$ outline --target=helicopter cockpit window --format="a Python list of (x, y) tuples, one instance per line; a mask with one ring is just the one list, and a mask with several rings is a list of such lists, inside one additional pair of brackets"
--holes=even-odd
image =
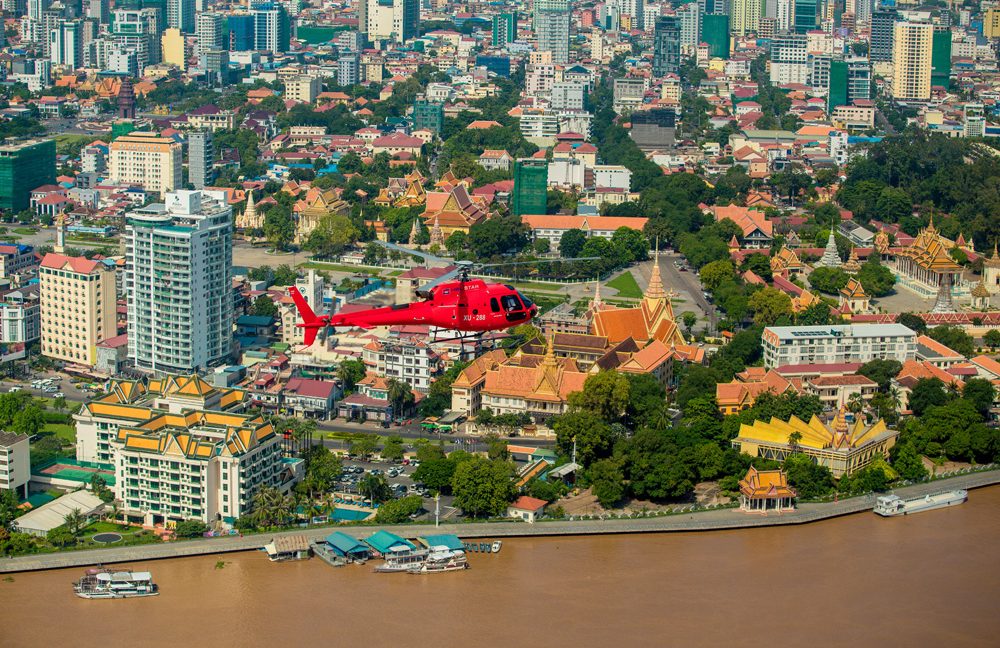
[(534, 304), (531, 300), (523, 294), (518, 291), (517, 294), (523, 304), (525, 308), (529, 308)]
[(496, 313), (500, 311), (500, 308), (498, 300), (495, 297), (490, 299), (490, 303), (491, 309), (492, 312)]
[(513, 295), (506, 295), (501, 298), (504, 310), (509, 312), (521, 309), (521, 305), (517, 298)]

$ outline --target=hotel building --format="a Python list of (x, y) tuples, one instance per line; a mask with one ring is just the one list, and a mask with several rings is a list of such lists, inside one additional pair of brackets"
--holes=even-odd
[(96, 343), (117, 335), (116, 320), (116, 301), (115, 266), (113, 262), (95, 261), (80, 257), (70, 257), (49, 252), (43, 259), (39, 268), (41, 323), (40, 331), (42, 355), (59, 360), (92, 366), (96, 358)]
[(915, 359), (916, 350), (916, 333), (900, 323), (818, 326), (782, 326), (765, 328), (762, 337), (765, 367), (770, 369), (787, 365), (849, 363), (864, 363), (874, 359), (894, 359), (902, 362)]
[(151, 192), (162, 194), (182, 186), (182, 144), (176, 141), (151, 132), (135, 132), (115, 139), (110, 145), (110, 180), (114, 183), (139, 185)]
[(217, 389), (197, 376), (180, 376), (142, 382), (116, 381), (106, 397), (86, 403), (74, 417), (77, 424), (77, 457), (81, 460), (114, 464), (116, 477), (114, 491), (127, 516), (141, 517), (146, 524), (195, 519), (208, 523), (220, 519), (232, 521), (248, 512), (255, 492), (266, 486), (289, 488), (296, 476), (299, 462), (283, 460), (280, 436), (262, 416), (242, 414), (246, 395), (241, 391)]
[(233, 352), (232, 237), (231, 209), (221, 191), (178, 191), (167, 194), (166, 204), (151, 204), (127, 215), (125, 237), (127, 271), (123, 282), (128, 301), (128, 333), (129, 355), (139, 368), (159, 372), (180, 373), (225, 361)]

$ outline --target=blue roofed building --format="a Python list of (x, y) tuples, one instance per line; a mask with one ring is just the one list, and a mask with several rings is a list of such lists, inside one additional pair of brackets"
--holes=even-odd
[(370, 550), (368, 546), (360, 541), (342, 532), (338, 531), (327, 536), (325, 541), (337, 555), (355, 560), (364, 560), (370, 557)]
[(414, 544), (399, 536), (390, 532), (384, 530), (380, 530), (363, 541), (368, 545), (379, 555), (384, 555), (395, 550), (397, 551), (402, 548), (411, 549), (415, 548)]

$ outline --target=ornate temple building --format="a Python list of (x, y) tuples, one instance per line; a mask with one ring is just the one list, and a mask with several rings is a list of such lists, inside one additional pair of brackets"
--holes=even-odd
[(516, 413), (530, 414), (536, 420), (543, 420), (565, 412), (569, 394), (581, 391), (589, 374), (581, 370), (574, 359), (566, 358), (557, 358), (554, 353), (552, 338), (550, 336), (544, 356), (529, 354), (518, 354), (487, 370), (483, 377), (484, 381), (480, 391), (482, 407), (489, 407), (495, 414)]
[(786, 278), (790, 279), (797, 275), (800, 276), (805, 273), (806, 267), (797, 254), (791, 249), (787, 245), (783, 245), (775, 255), (770, 258), (770, 266), (773, 274), (779, 274)]
[(972, 288), (971, 292), (972, 304), (972, 309), (986, 311), (989, 307), (991, 294), (986, 284), (984, 274), (976, 285)]
[(863, 313), (867, 313), (870, 308), (870, 298), (866, 293), (860, 281), (856, 277), (851, 277), (845, 287), (840, 289), (839, 305), (841, 313), (845, 315)]
[(467, 233), (471, 226), (491, 217), (487, 199), (481, 196), (471, 196), (466, 184), (459, 184), (447, 192), (428, 192), (425, 210), (421, 217), (427, 227), (437, 227), (442, 231), (443, 240), (458, 230)]
[(877, 232), (874, 238), (874, 248), (884, 260), (890, 253), (890, 242), (888, 233), (887, 233), (884, 228)]
[(427, 195), (424, 186), (425, 179), (418, 170), (414, 170), (403, 177), (393, 177), (388, 179), (388, 186), (381, 189), (378, 195), (373, 201), (375, 205), (386, 207), (412, 207), (424, 205), (427, 199)]
[(654, 263), (648, 288), (639, 305), (631, 308), (610, 308), (594, 312), (591, 328), (592, 334), (606, 336), (614, 344), (630, 337), (640, 344), (656, 339), (668, 345), (686, 345), (686, 341), (675, 319), (669, 294), (665, 292), (662, 282), (657, 254), (654, 258)]
[[(928, 226), (919, 232), (913, 243), (907, 247), (895, 249), (895, 268), (908, 287), (928, 295), (934, 293), (938, 294), (932, 311), (937, 313), (952, 312), (956, 310), (953, 299), (956, 284), (961, 285), (962, 267), (953, 260), (949, 253), (955, 246), (953, 242), (940, 235), (931, 220)], [(970, 287), (964, 286), (963, 292), (967, 293)]]
[(850, 275), (856, 275), (861, 269), (860, 262), (855, 248), (852, 246), (848, 260), (842, 266), (843, 270)]
[(246, 232), (257, 230), (262, 230), (264, 225), (264, 217), (263, 213), (258, 213), (254, 199), (252, 190), (247, 192), (246, 202), (246, 206), (241, 214), (237, 215), (235, 223), (236, 229)]
[(294, 208), (297, 218), (294, 242), (299, 245), (304, 243), (323, 217), (330, 214), (349, 215), (351, 207), (349, 203), (342, 199), (335, 189), (323, 190), (312, 186), (300, 200), (296, 202)]
[(836, 245), (834, 229), (831, 228), (827, 243), (821, 258), (817, 263), (815, 267), (829, 267), (833, 268), (840, 267), (841, 261), (838, 250)]
[(852, 425), (847, 420), (842, 408), (828, 426), (814, 415), (807, 423), (794, 415), (787, 422), (772, 417), (770, 421), (756, 420), (752, 425), (742, 424), (737, 437), (732, 442), (732, 447), (745, 454), (782, 462), (791, 454), (796, 452), (806, 454), (819, 465), (829, 468), (836, 479), (851, 474), (866, 467), (877, 459), (886, 459), (899, 434), (896, 430), (889, 429), (881, 418), (869, 427), (860, 416)]
[(1000, 294), (1000, 254), (995, 243), (992, 256), (984, 259), (983, 268), (983, 282), (986, 288), (991, 295)]
[(780, 470), (773, 470), (759, 471), (751, 465), (746, 475), (739, 483), (740, 491), (740, 509), (745, 512), (766, 514), (770, 512), (779, 513), (795, 509), (794, 501), (797, 495), (796, 491), (788, 485), (786, 474)]
[(814, 305), (822, 302), (822, 300), (816, 295), (807, 289), (803, 289), (799, 295), (791, 297), (791, 302), (792, 312), (797, 314), (802, 312)]

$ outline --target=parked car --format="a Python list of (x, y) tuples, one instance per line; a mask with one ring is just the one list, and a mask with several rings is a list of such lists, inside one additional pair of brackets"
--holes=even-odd
[(58, 387), (52, 386), (50, 385), (43, 388), (43, 392), (48, 393), (53, 393), (58, 392)]
[(52, 394), (54, 399), (55, 398), (64, 398), (65, 396), (66, 395), (62, 392), (58, 392), (58, 391)]
[(13, 386), (9, 388), (8, 392), (11, 393), (15, 393), (21, 391), (22, 388), (19, 386)]

